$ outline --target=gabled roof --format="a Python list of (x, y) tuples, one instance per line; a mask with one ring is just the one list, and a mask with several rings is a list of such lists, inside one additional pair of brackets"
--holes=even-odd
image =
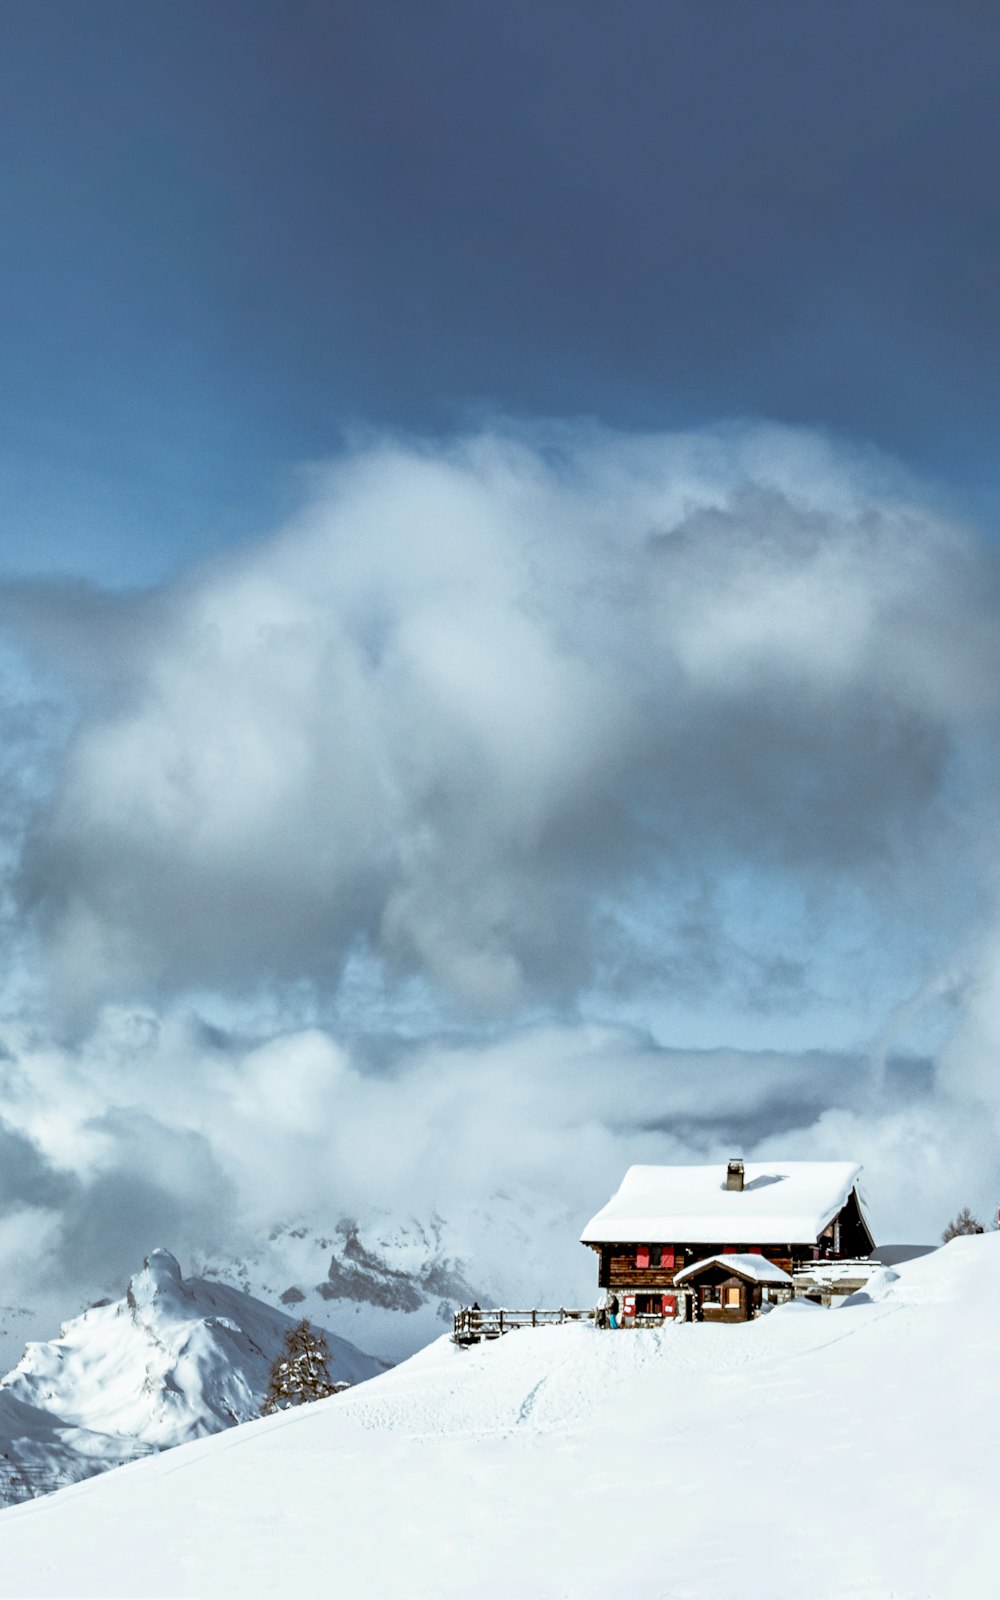
[(707, 1268), (715, 1266), (724, 1267), (733, 1275), (754, 1283), (793, 1286), (794, 1281), (791, 1275), (782, 1268), (761, 1255), (734, 1253), (713, 1255), (695, 1262), (675, 1274), (673, 1282), (679, 1284), (697, 1277)]
[(582, 1243), (718, 1243), (752, 1244), (813, 1243), (846, 1203), (860, 1176), (861, 1166), (848, 1162), (791, 1162), (746, 1162), (743, 1191), (725, 1189), (726, 1163), (701, 1166), (632, 1166), (608, 1204), (592, 1218), (581, 1234)]

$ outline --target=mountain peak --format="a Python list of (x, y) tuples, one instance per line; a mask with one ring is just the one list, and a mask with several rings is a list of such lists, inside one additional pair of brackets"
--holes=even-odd
[(168, 1280), (180, 1286), (182, 1279), (181, 1269), (177, 1260), (165, 1247), (156, 1247), (144, 1259), (143, 1270), (158, 1281)]
[[(0, 1472), (0, 1503), (61, 1485), (140, 1454), (169, 1447), (259, 1416), (271, 1366), (294, 1322), (281, 1311), (230, 1286), (198, 1278), (184, 1279), (178, 1261), (161, 1247), (151, 1252), (130, 1280), (124, 1299), (95, 1306), (64, 1325), (57, 1340), (29, 1345), (17, 1367), (0, 1381), (0, 1458), (17, 1466), (17, 1474)], [(355, 1383), (385, 1368), (343, 1339), (329, 1335), (331, 1377)], [(58, 1461), (50, 1440), (61, 1440)]]
[(183, 1302), (192, 1298), (185, 1287), (179, 1263), (167, 1249), (158, 1246), (145, 1257), (142, 1269), (133, 1275), (129, 1282), (126, 1293), (126, 1301), (133, 1314), (138, 1313), (142, 1320), (147, 1320), (151, 1314), (161, 1315), (169, 1311), (180, 1312)]

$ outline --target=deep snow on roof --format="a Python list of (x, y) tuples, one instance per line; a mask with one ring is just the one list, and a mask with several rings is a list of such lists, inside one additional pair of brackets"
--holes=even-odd
[(812, 1243), (845, 1204), (860, 1175), (861, 1167), (851, 1162), (790, 1162), (746, 1162), (743, 1191), (725, 1189), (726, 1163), (698, 1166), (632, 1166), (608, 1204), (591, 1219), (580, 1236), (583, 1243), (683, 1242), (698, 1243)]
[(708, 1266), (718, 1264), (724, 1266), (734, 1274), (757, 1283), (793, 1285), (794, 1280), (784, 1269), (762, 1256), (753, 1254), (732, 1253), (713, 1255), (695, 1262), (674, 1275), (674, 1282), (678, 1284), (696, 1275)]

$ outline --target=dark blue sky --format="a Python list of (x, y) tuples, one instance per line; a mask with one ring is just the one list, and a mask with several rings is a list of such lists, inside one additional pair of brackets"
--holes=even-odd
[(7, 570), (71, 570), (118, 582), (145, 581), (269, 524), (298, 497), (293, 464), (332, 453), (353, 424), (443, 431), (484, 410), (597, 417), (620, 425), (677, 425), (746, 414), (823, 425), (880, 446), (945, 482), (989, 523), (1000, 500), (995, 444), (1000, 414), (996, 351), (1000, 241), (1000, 12), (991, 4), (702, 0), (418, 3), (206, 0), (5, 0), (0, 13), (0, 281), (5, 335), (0, 420), (0, 561)]

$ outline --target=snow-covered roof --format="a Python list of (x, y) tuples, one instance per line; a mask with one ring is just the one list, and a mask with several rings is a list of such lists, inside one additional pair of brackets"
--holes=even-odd
[(848, 1162), (790, 1162), (746, 1162), (743, 1190), (726, 1190), (726, 1163), (698, 1166), (633, 1165), (606, 1206), (592, 1218), (581, 1234), (582, 1243), (688, 1242), (693, 1243), (814, 1243), (828, 1223), (838, 1214), (858, 1182), (861, 1166)]
[(678, 1284), (701, 1272), (705, 1267), (717, 1264), (725, 1267), (735, 1275), (757, 1283), (793, 1285), (793, 1278), (784, 1269), (759, 1254), (730, 1253), (713, 1255), (695, 1262), (676, 1274), (673, 1281)]

